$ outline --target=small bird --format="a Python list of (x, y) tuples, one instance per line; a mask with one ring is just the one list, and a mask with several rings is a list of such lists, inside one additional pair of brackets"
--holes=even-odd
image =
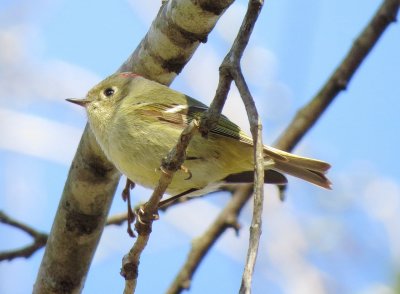
[[(182, 131), (193, 119), (199, 119), (208, 107), (204, 104), (182, 93), (133, 73), (126, 72), (112, 75), (101, 82), (90, 90), (85, 99), (67, 99), (67, 101), (83, 106), (86, 110), (90, 126), (104, 153), (120, 172), (133, 182), (148, 188), (155, 188), (160, 177), (157, 171), (163, 158), (175, 146)], [(252, 148), (253, 140), (225, 116), (221, 115), (217, 124), (210, 132), (207, 138), (202, 137), (200, 133), (195, 134), (189, 144), (182, 170), (177, 171), (166, 192), (172, 196), (200, 196), (220, 189), (224, 183), (252, 183), (254, 163)], [(331, 189), (331, 184), (325, 175), (330, 166), (327, 162), (299, 156), (268, 146), (264, 146), (265, 183), (281, 185), (287, 184), (287, 178), (282, 174), (289, 174), (324, 188)]]

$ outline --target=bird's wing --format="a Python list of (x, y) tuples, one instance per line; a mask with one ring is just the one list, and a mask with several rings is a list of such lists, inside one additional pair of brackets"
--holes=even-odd
[[(155, 118), (162, 122), (168, 123), (172, 126), (183, 128), (187, 126), (193, 119), (200, 119), (204, 113), (208, 108), (207, 106), (196, 100), (190, 98), (187, 104), (180, 104), (148, 103), (141, 103), (140, 107), (135, 110), (147, 117)], [(221, 114), (217, 125), (209, 132), (225, 137), (235, 139), (247, 144), (252, 145), (252, 139), (247, 136), (237, 125), (232, 122), (225, 116)]]
[[(208, 108), (206, 105), (187, 96), (187, 103), (181, 104), (175, 103), (167, 104), (163, 103), (147, 102), (141, 104), (136, 111), (137, 111), (148, 117), (155, 118), (162, 122), (167, 123), (171, 126), (175, 127), (184, 128), (194, 119), (200, 119), (204, 113)], [(241, 128), (231, 121), (226, 116), (221, 115), (216, 126), (209, 131), (213, 134), (232, 139), (237, 140), (248, 145), (253, 145), (253, 140), (240, 129)], [(264, 146), (264, 153), (271, 158), (283, 161), (287, 161), (286, 155), (278, 153), (275, 149)]]

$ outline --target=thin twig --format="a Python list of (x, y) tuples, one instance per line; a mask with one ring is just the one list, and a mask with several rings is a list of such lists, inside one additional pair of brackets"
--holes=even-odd
[(121, 225), (126, 221), (127, 221), (128, 216), (127, 212), (122, 212), (124, 213), (119, 213), (111, 216), (107, 219), (106, 223), (107, 227), (109, 225)]
[(251, 293), (251, 285), (254, 268), (257, 256), (262, 229), (262, 213), (264, 194), (263, 195), (264, 177), (264, 161), (262, 135), (262, 126), (260, 118), (252, 96), (242, 73), (240, 66), (240, 60), (247, 45), (256, 22), (263, 6), (263, 0), (250, 0), (246, 14), (239, 32), (234, 42), (232, 49), (232, 61), (234, 64), (232, 74), (245, 106), (250, 125), (254, 146), (255, 173), (254, 182), (254, 197), (253, 216), (250, 231), (250, 237), (248, 251), (240, 289), (240, 293)]
[[(219, 116), (221, 113), (227, 97), (233, 77), (233, 73), (240, 67), (240, 61), (248, 42), (256, 20), (260, 10), (253, 10), (254, 7), (258, 5), (262, 6), (263, 0), (249, 0), (249, 6), (237, 36), (234, 41), (229, 52), (225, 57), (219, 69), (219, 82), (217, 87), (216, 94), (211, 104), (209, 109), (200, 124), (200, 131), (205, 137), (211, 129), (217, 124)], [(252, 2), (256, 3), (256, 5), (252, 6)]]
[[(395, 20), (399, 7), (399, 1), (395, 0), (386, 0), (379, 9), (362, 33), (356, 40), (363, 40), (363, 50), (356, 50), (354, 45), (338, 68), (347, 68), (348, 83), (351, 78), (358, 67), (346, 65), (351, 60), (358, 60), (358, 64), (362, 62), (391, 22)], [(302, 114), (295, 117), (274, 146), (278, 148), (289, 151), (294, 148), (299, 141), (319, 118), (329, 105), (336, 95), (333, 91), (321, 91), (301, 110)], [(203, 259), (202, 258), (205, 254), (222, 234), (226, 229), (223, 221), (219, 218), (223, 215), (233, 215), (229, 212), (230, 202), (225, 209), (220, 214), (217, 219), (202, 236), (196, 239), (205, 239), (209, 241), (197, 244), (197, 246), (192, 246), (189, 256), (186, 262), (182, 267), (175, 280), (168, 291), (169, 294), (181, 293), (186, 288), (185, 285), (189, 285), (192, 277), (195, 271)], [(234, 213), (238, 215), (241, 209), (251, 197), (250, 193), (245, 200), (240, 203), (241, 207), (237, 207)], [(333, 79), (334, 74), (322, 88), (327, 89), (333, 87), (328, 85)], [(302, 118), (315, 118), (313, 119), (308, 119), (308, 123), (304, 123)], [(326, 101), (318, 104), (316, 100)], [(201, 258), (191, 258), (194, 256), (201, 256)], [(296, 125), (301, 125), (301, 127), (296, 127)], [(217, 234), (212, 232), (219, 232)]]
[(256, 173), (254, 179), (254, 197), (253, 216), (250, 231), (250, 238), (246, 262), (244, 270), (240, 289), (240, 293), (251, 293), (251, 285), (253, 273), (258, 251), (260, 236), (261, 238), (262, 226), (262, 215), (264, 195), (263, 193), (264, 181), (264, 162), (262, 136), (262, 125), (253, 99), (247, 86), (241, 71), (237, 71), (234, 78), (238, 89), (245, 104), (249, 119), (253, 141), (255, 142), (254, 146), (255, 170)]
[(191, 139), (198, 129), (198, 124), (196, 120), (193, 120), (182, 132), (177, 144), (162, 161), (161, 168), (162, 172), (157, 186), (154, 190), (148, 202), (140, 209), (140, 213), (135, 224), (136, 231), (138, 232), (138, 237), (128, 254), (124, 256), (122, 263), (121, 275), (125, 278), (125, 287), (124, 294), (133, 293), (135, 290), (137, 281), (140, 256), (147, 244), (152, 230), (152, 224), (157, 214), (158, 205), (169, 184), (170, 184), (176, 171), (180, 169), (185, 159), (187, 146), (188, 146)]
[(263, 5), (263, 0), (250, 0), (247, 11), (237, 36), (235, 39), (231, 48), (224, 60), (220, 68), (220, 79), (216, 96), (211, 104), (210, 109), (207, 115), (208, 120), (200, 126), (202, 134), (207, 134), (209, 129), (215, 125), (226, 99), (227, 93), (233, 78), (239, 91), (247, 111), (254, 144), (254, 155), (256, 166), (255, 170), (256, 174), (254, 180), (255, 192), (253, 218), (250, 230), (250, 238), (247, 259), (243, 275), (240, 293), (250, 293), (252, 277), (254, 267), (257, 255), (261, 233), (261, 225), (263, 201), (264, 167), (263, 150), (263, 146), (261, 133), (262, 129), (261, 122), (254, 102), (241, 71), (240, 62), (242, 56), (247, 45), (256, 22)]
[(0, 211), (0, 223), (6, 224), (21, 230), (25, 232), (30, 235), (33, 239), (33, 243), (22, 248), (13, 250), (0, 252), (0, 261), (7, 260), (11, 260), (18, 257), (23, 257), (28, 258), (34, 253), (38, 250), (46, 245), (47, 239), (47, 234), (42, 233), (25, 224), (22, 223), (12, 218), (7, 215), (2, 211)]

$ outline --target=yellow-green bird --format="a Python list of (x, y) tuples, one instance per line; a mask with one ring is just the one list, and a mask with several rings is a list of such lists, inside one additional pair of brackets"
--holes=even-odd
[[(107, 78), (90, 90), (85, 99), (66, 99), (69, 101), (85, 107), (91, 129), (105, 154), (121, 173), (125, 174), (131, 181), (148, 188), (155, 188), (160, 177), (158, 170), (162, 159), (175, 146), (182, 131), (192, 119), (200, 117), (209, 108), (202, 103), (182, 93), (133, 73), (118, 73)], [(253, 172), (254, 164), (252, 139), (225, 116), (221, 116), (216, 127), (210, 131), (208, 138), (204, 138), (199, 133), (193, 136), (188, 147), (184, 167), (190, 171), (191, 177), (183, 170), (178, 170), (167, 190), (170, 195), (200, 196), (217, 190), (225, 183), (248, 183), (253, 181)], [(330, 189), (331, 184), (325, 175), (331, 165), (322, 161), (295, 155), (264, 145), (265, 182), (283, 185), (288, 183), (283, 173), (297, 177), (319, 186)]]

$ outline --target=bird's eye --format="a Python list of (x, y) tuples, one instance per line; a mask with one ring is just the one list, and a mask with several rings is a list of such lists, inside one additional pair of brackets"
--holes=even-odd
[(105, 92), (103, 92), (106, 97), (109, 97), (113, 95), (115, 91), (113, 90), (115, 89), (109, 88), (108, 88), (103, 91)]

